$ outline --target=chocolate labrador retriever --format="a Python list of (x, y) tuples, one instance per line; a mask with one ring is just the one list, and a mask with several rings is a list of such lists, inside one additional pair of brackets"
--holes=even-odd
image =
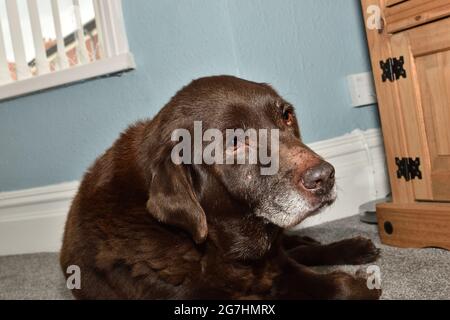
[[(181, 89), (153, 119), (134, 124), (101, 156), (85, 174), (68, 216), (60, 259), (65, 276), (70, 266), (78, 266), (81, 273), (81, 288), (72, 289), (74, 297), (82, 299), (378, 299), (381, 290), (369, 290), (364, 277), (338, 272), (324, 274), (313, 271), (307, 266), (341, 264), (364, 264), (378, 259), (379, 251), (369, 239), (355, 238), (324, 245), (312, 239), (286, 235), (284, 231), (333, 202), (335, 198), (334, 168), (302, 143), (294, 110), (271, 86), (228, 76), (216, 76), (198, 79)], [(175, 164), (171, 156), (176, 141), (172, 139), (173, 132), (181, 128), (193, 133), (195, 121), (202, 121), (203, 130), (213, 128), (222, 131), (233, 128), (277, 129), (279, 133), (279, 168), (275, 175), (261, 175), (261, 163), (251, 164)], [(248, 137), (243, 143), (231, 142), (231, 155), (249, 148)]]

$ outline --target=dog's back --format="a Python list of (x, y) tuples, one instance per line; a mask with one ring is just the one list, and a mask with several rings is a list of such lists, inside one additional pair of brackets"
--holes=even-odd
[[(69, 266), (74, 265), (80, 267), (82, 283), (80, 289), (74, 289), (73, 294), (78, 298), (127, 298), (152, 297), (156, 298), (173, 297), (175, 293), (171, 287), (180, 284), (193, 269), (197, 268), (199, 257), (190, 240), (183, 236), (169, 231), (152, 218), (145, 206), (148, 195), (145, 181), (137, 162), (138, 150), (137, 146), (142, 138), (145, 128), (151, 122), (141, 122), (127, 129), (110, 149), (103, 154), (86, 173), (80, 185), (79, 190), (72, 204), (66, 225), (60, 259), (62, 269), (65, 274)], [(129, 273), (133, 281), (121, 281), (121, 273)]]

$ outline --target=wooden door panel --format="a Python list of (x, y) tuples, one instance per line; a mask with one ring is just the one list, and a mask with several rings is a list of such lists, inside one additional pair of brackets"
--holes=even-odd
[(416, 58), (417, 73), (420, 78), (420, 88), (424, 118), (428, 141), (430, 155), (431, 169), (431, 179), (433, 199), (450, 200), (450, 131), (449, 127), (450, 121), (450, 51), (444, 51)]
[(408, 77), (400, 79), (390, 85), (395, 85), (399, 101), (399, 113), (402, 118), (402, 129), (405, 133), (406, 137), (407, 150), (406, 154), (398, 154), (397, 157), (401, 157), (420, 158), (420, 169), (422, 173), (422, 179), (415, 179), (410, 182), (414, 188), (414, 199), (431, 200), (433, 199), (431, 179), (431, 169), (425, 125), (422, 111), (420, 94), (418, 94), (418, 77), (416, 73), (415, 62), (415, 58), (410, 50), (411, 46), (408, 32), (402, 32), (391, 37), (392, 57), (404, 57), (404, 68)]
[(400, 79), (397, 84), (404, 123), (408, 138), (408, 156), (421, 158), (423, 180), (413, 180), (415, 196), (417, 200), (431, 200), (450, 201), (450, 132), (449, 128), (450, 118), (450, 36), (450, 19), (445, 19), (438, 22), (426, 25), (393, 35), (391, 40), (393, 56), (405, 56), (405, 65), (408, 75), (406, 79)]
[(416, 63), (417, 73), (420, 77), (420, 88), (426, 129), (428, 133), (431, 152), (435, 157), (431, 159), (432, 166), (438, 170), (444, 170), (450, 167), (449, 157), (450, 153), (450, 131), (448, 127), (450, 123), (450, 51), (445, 51), (416, 58)]

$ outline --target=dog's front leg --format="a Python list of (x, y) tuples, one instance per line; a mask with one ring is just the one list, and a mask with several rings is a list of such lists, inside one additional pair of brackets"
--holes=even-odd
[(285, 250), (288, 250), (293, 249), (299, 246), (312, 245), (318, 245), (322, 244), (318, 241), (312, 238), (307, 236), (291, 235), (290, 235), (283, 233), (282, 236), (281, 240), (282, 246)]
[(372, 300), (378, 299), (381, 294), (381, 290), (377, 289), (369, 289), (366, 278), (360, 275), (351, 275), (347, 273), (338, 271), (326, 274), (316, 272), (305, 266), (298, 264), (294, 260), (287, 258), (280, 275), (275, 281), (272, 292), (272, 298), (277, 299), (349, 299)]
[[(361, 237), (357, 237), (343, 240), (329, 244), (321, 244), (317, 242), (300, 241), (304, 238), (290, 236), (286, 236), (283, 239), (283, 247), (291, 258), (301, 264), (309, 266), (324, 265), (345, 265), (343, 264), (355, 265), (369, 263), (377, 260), (380, 254), (380, 250), (375, 246), (371, 240)], [(296, 241), (297, 245), (294, 245)]]

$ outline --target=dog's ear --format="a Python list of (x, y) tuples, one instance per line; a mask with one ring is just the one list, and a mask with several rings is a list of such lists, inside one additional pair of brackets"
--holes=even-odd
[(194, 192), (191, 179), (186, 168), (183, 164), (179, 165), (174, 164), (169, 160), (160, 164), (154, 170), (151, 183), (147, 205), (148, 210), (158, 221), (181, 228), (190, 233), (196, 243), (201, 243), (206, 239), (208, 231), (205, 213), (200, 204)]

